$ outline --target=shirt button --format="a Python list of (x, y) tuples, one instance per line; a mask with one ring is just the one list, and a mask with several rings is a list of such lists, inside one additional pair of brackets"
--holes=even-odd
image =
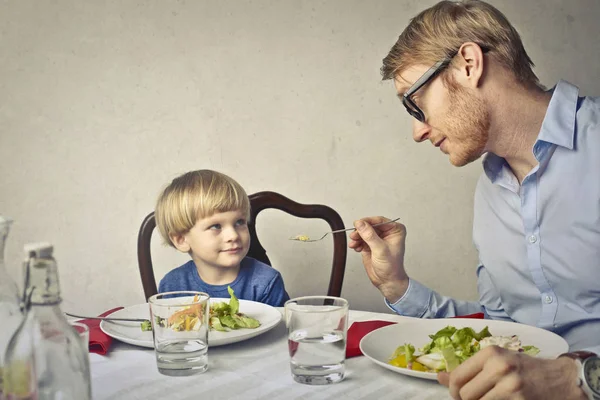
[(553, 297), (549, 295), (546, 295), (544, 299), (545, 303), (547, 304), (551, 304), (553, 301)]
[(537, 237), (535, 235), (531, 235), (529, 238), (529, 242), (532, 244), (536, 243), (537, 241)]

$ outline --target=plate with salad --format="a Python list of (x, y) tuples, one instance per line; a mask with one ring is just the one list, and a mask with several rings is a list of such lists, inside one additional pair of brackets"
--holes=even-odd
[[(211, 312), (210, 318), (209, 347), (219, 346), (246, 340), (266, 332), (277, 326), (282, 318), (281, 312), (270, 305), (236, 298), (234, 292), (230, 291), (231, 298), (210, 298)], [(144, 322), (129, 322), (101, 321), (100, 329), (109, 336), (129, 344), (150, 348), (154, 347), (150, 320), (150, 314), (148, 302), (127, 307), (110, 314), (110, 317), (148, 319)], [(179, 329), (186, 324), (177, 324), (175, 320), (173, 326)], [(163, 325), (166, 321), (157, 321)]]
[(549, 331), (532, 326), (516, 323), (503, 321), (451, 318), (453, 319), (409, 319), (377, 329), (364, 336), (360, 343), (361, 352), (373, 362), (397, 373), (427, 379), (436, 380), (438, 371), (450, 371), (485, 347), (495, 345), (517, 352), (543, 358), (555, 358), (568, 350), (568, 344), (563, 338)]

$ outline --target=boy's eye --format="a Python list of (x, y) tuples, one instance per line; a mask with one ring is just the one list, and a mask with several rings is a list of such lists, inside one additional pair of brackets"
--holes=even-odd
[(221, 224), (215, 224), (209, 227), (209, 229), (211, 229), (220, 230), (221, 228)]
[(236, 221), (236, 225), (241, 226), (246, 225), (246, 220), (244, 219), (238, 219), (240, 220)]

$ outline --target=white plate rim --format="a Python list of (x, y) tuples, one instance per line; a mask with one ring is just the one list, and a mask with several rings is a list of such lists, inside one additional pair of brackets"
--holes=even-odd
[[(428, 328), (418, 328), (424, 330), (429, 330), (427, 334), (432, 334), (448, 325), (452, 325), (459, 328), (469, 326), (476, 330), (483, 329), (484, 326), (488, 326), (492, 334), (499, 335), (494, 332), (494, 328), (500, 328), (510, 330), (514, 330), (516, 335), (522, 336), (522, 330), (536, 330), (542, 335), (552, 339), (558, 346), (554, 349), (541, 349), (540, 354), (545, 358), (554, 358), (563, 353), (568, 351), (568, 344), (564, 338), (550, 331), (537, 327), (513, 322), (484, 319), (451, 318), (429, 319), (410, 318), (402, 321), (373, 330), (363, 337), (359, 343), (359, 347), (363, 355), (375, 363), (387, 369), (401, 374), (424, 379), (433, 380), (437, 380), (437, 373), (416, 371), (391, 365), (382, 360), (371, 352), (369, 348), (370, 342), (374, 342), (385, 346), (385, 335), (394, 331), (404, 329), (411, 329), (410, 327), (420, 326), (424, 327), (431, 326), (431, 330)], [(403, 343), (402, 336), (395, 339), (395, 345), (394, 349)], [(529, 341), (524, 345), (537, 345)], [(389, 353), (388, 357), (392, 355), (393, 349)], [(428, 339), (425, 334), (424, 341)]]
[[(279, 324), (282, 319), (282, 314), (278, 309), (267, 304), (243, 299), (239, 299), (240, 307), (240, 312), (244, 313), (252, 317), (259, 314), (264, 316), (258, 320), (262, 323), (258, 328), (252, 329), (246, 329), (232, 330), (228, 332), (219, 332), (212, 330), (209, 333), (209, 347), (221, 346), (246, 340), (262, 334), (272, 329)], [(109, 336), (122, 342), (138, 346), (150, 348), (154, 348), (154, 346), (151, 332), (141, 332), (140, 323), (118, 323), (107, 321), (101, 321), (99, 326), (102, 331)], [(148, 303), (141, 303), (125, 307), (110, 314), (109, 316), (116, 317), (149, 318), (149, 307)], [(147, 308), (147, 314), (140, 316), (139, 314), (133, 315), (128, 313), (137, 308)], [(130, 330), (134, 329), (139, 330), (135, 336), (123, 334), (119, 331), (125, 330)], [(210, 302), (229, 302), (230, 298), (211, 298)], [(120, 326), (120, 330), (115, 332), (114, 326)], [(245, 313), (244, 309), (250, 308), (251, 311)], [(138, 338), (143, 335), (144, 339)]]

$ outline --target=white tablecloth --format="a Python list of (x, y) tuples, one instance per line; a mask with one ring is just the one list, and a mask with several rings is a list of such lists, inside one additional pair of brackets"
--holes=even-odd
[[(436, 382), (410, 377), (390, 371), (377, 365), (364, 356), (354, 357), (346, 360), (346, 378), (340, 383), (321, 386), (313, 386), (297, 383), (291, 377), (285, 325), (283, 320), (276, 328), (257, 337), (230, 345), (209, 348), (209, 369), (206, 373), (187, 377), (168, 377), (157, 372), (154, 350), (130, 345), (115, 340), (107, 355), (90, 354), (93, 395), (94, 400), (142, 399), (146, 400), (163, 399), (175, 400), (182, 399), (198, 400), (215, 399), (221, 400), (234, 399), (386, 399), (450, 399), (447, 389)], [(350, 311), (350, 322), (377, 319), (381, 320), (398, 321), (404, 318), (398, 315), (357, 311)]]

